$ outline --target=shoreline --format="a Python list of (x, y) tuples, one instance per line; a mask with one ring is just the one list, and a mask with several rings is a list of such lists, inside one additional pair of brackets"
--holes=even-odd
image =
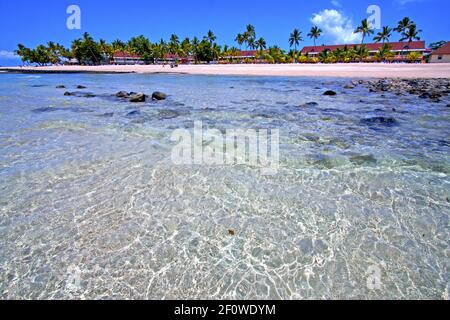
[(56, 66), (34, 67), (0, 67), (0, 73), (26, 73), (30, 74), (37, 73), (62, 74), (165, 74), (204, 75), (257, 76), (313, 77), (370, 78), (419, 78), (423, 79), (450, 78), (450, 63), (438, 64), (395, 64), (352, 63), (348, 64), (291, 64), (269, 65), (264, 64), (258, 65), (254, 64), (214, 65), (181, 65), (175, 69), (167, 65), (164, 67), (161, 65), (115, 65), (93, 66)]

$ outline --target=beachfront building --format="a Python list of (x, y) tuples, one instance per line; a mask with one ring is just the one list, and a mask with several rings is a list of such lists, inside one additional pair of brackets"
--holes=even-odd
[(145, 62), (141, 56), (136, 54), (129, 53), (127, 52), (118, 51), (113, 54), (113, 64), (118, 65), (141, 65), (145, 64)]
[[(420, 59), (417, 61), (421, 61), (426, 54), (430, 52), (425, 48), (425, 41), (414, 41), (412, 42), (392, 42), (388, 43), (390, 50), (393, 54), (393, 56), (387, 60), (394, 62), (403, 62), (410, 61), (408, 57), (410, 53), (415, 52), (421, 54), (419, 55)], [(302, 49), (301, 53), (310, 57), (318, 57), (320, 53), (321, 53), (327, 50), (330, 51), (334, 51), (337, 49), (352, 48), (356, 46), (361, 46), (361, 44), (345, 44), (341, 45), (331, 45), (311, 46), (307, 46)], [(371, 43), (367, 44), (364, 44), (367, 48), (369, 52), (369, 55), (365, 62), (375, 61), (374, 57), (379, 50), (383, 47), (384, 43)]]
[(191, 56), (181, 57), (177, 55), (168, 53), (164, 55), (164, 59), (160, 60), (162, 59), (157, 60), (156, 63), (173, 64), (190, 64), (195, 62), (195, 60), (194, 56)]
[(433, 52), (432, 52), (430, 60), (431, 63), (450, 63), (450, 42), (447, 42), (445, 45), (438, 49)]

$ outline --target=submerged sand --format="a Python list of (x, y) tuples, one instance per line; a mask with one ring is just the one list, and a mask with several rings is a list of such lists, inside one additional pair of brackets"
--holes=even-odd
[(334, 77), (371, 78), (450, 78), (450, 64), (382, 64), (354, 63), (352, 64), (317, 64), (313, 65), (303, 64), (258, 65), (252, 64), (218, 65), (181, 65), (176, 68), (172, 68), (168, 65), (164, 66), (160, 65), (138, 65), (120, 66), (116, 65), (94, 66), (62, 66), (30, 67), (0, 68), (0, 71), (21, 72), (59, 72), (66, 73), (76, 72), (121, 73), (136, 73), (149, 74), (164, 73), (210, 75), (232, 75), (255, 76), (301, 76)]

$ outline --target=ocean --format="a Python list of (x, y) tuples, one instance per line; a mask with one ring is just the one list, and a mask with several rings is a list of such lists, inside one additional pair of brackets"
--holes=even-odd
[[(368, 88), (343, 89), (350, 80), (335, 78), (240, 77), (232, 76), (65, 74), (0, 74), (0, 299), (403, 299), (449, 299), (450, 132), (450, 109), (447, 102), (435, 103), (409, 95), (369, 92)], [(279, 130), (279, 167), (275, 174), (265, 176), (257, 166), (241, 164), (174, 164), (171, 157), (175, 143), (171, 138), (175, 130), (193, 130), (195, 122), (201, 122), (204, 128), (224, 132), (230, 129)], [(135, 103), (113, 96), (120, 90), (147, 93), (161, 91), (169, 95), (166, 100)], [(326, 90), (334, 90), (337, 96), (323, 96)], [(77, 94), (65, 97), (66, 90)]]

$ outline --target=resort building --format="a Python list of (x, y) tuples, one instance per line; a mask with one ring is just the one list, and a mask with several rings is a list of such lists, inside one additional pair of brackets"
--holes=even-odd
[(450, 63), (450, 42), (447, 42), (445, 45), (438, 49), (433, 52), (432, 52), (430, 60), (431, 63)]
[(181, 57), (177, 55), (168, 53), (170, 54), (165, 54), (164, 59), (162, 60), (158, 60), (157, 63), (175, 64), (189, 64), (194, 62), (195, 60), (194, 56), (191, 56)]
[(142, 57), (136, 54), (127, 53), (127, 52), (118, 51), (113, 54), (113, 64), (120, 65), (134, 65), (141, 64), (139, 65), (145, 64), (145, 62), (142, 58)]
[[(430, 52), (425, 46), (425, 41), (415, 41), (411, 42), (394, 42), (386, 43), (389, 45), (391, 52), (395, 55), (388, 60), (395, 62), (409, 61), (407, 56), (412, 52), (416, 52), (421, 54), (420, 60), (422, 60), (423, 56)], [(352, 48), (356, 46), (361, 46), (361, 44), (346, 44), (341, 45), (333, 45), (311, 46), (307, 46), (302, 49), (301, 53), (310, 57), (317, 57), (321, 53), (326, 50), (333, 51), (337, 49)], [(383, 47), (384, 43), (367, 43), (369, 44), (364, 44), (367, 48), (369, 52), (369, 57), (366, 59), (369, 63), (379, 50)]]

